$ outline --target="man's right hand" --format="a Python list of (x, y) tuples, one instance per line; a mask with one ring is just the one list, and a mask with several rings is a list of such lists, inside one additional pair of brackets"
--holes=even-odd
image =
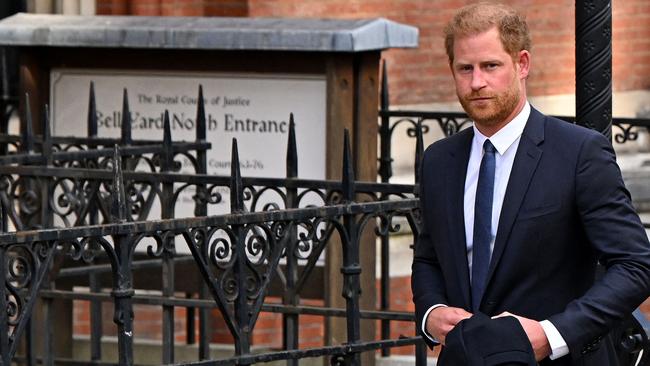
[(462, 320), (469, 318), (473, 315), (462, 308), (442, 306), (430, 311), (426, 321), (426, 330), (430, 335), (444, 346), (447, 334)]

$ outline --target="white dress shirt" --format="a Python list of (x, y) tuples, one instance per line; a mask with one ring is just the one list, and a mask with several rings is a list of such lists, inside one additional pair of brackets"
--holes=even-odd
[[(527, 101), (523, 108), (516, 117), (488, 139), (496, 149), (495, 160), (495, 174), (491, 229), (492, 239), (490, 245), (490, 254), (493, 250), (497, 228), (508, 182), (519, 143), (531, 110), (530, 105)], [(485, 136), (474, 126), (474, 131), (466, 175), (464, 190), (464, 221), (468, 263), (471, 277), (475, 200), (480, 166), (483, 155), (483, 142), (489, 138)], [(567, 344), (554, 325), (548, 319), (540, 322), (549, 342), (551, 349), (551, 359), (559, 358), (569, 353)], [(422, 327), (425, 335), (435, 341), (426, 331), (426, 320), (431, 310), (446, 305), (442, 304), (437, 304), (429, 308), (425, 314)]]

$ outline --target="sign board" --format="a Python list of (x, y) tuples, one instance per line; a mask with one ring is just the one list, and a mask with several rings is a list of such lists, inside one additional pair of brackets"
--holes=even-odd
[(242, 177), (286, 177), (285, 162), (290, 113), (294, 113), (299, 163), (299, 178), (325, 179), (326, 84), (324, 75), (282, 75), (158, 72), (111, 70), (53, 69), (51, 73), (50, 99), (53, 136), (88, 136), (85, 130), (87, 114), (89, 84), (94, 81), (96, 100), (99, 137), (119, 137), (123, 89), (127, 88), (132, 119), (132, 139), (163, 139), (163, 112), (169, 109), (173, 141), (194, 141), (196, 137), (195, 124), (199, 84), (203, 86), (207, 126), (207, 140), (213, 144), (208, 154), (208, 174), (230, 175), (231, 140), (234, 136), (238, 140)]
[[(173, 141), (196, 141), (195, 125), (199, 84), (203, 89), (207, 126), (206, 139), (213, 145), (207, 155), (208, 174), (230, 176), (230, 166), (232, 138), (236, 137), (238, 141), (241, 173), (243, 177), (286, 177), (286, 155), (290, 113), (294, 114), (298, 155), (299, 178), (324, 179), (326, 170), (326, 81), (324, 75), (226, 74), (198, 72), (169, 72), (81, 69), (52, 69), (50, 76), (50, 97), (52, 128), (54, 136), (86, 136), (89, 84), (94, 81), (99, 137), (119, 137), (121, 132), (122, 94), (125, 87), (128, 92), (130, 109), (132, 116), (132, 139), (163, 139), (163, 111), (169, 110)], [(175, 209), (175, 217), (193, 217), (193, 189), (180, 196)], [(223, 189), (221, 204), (209, 206), (210, 215), (229, 213), (228, 189)], [(159, 217), (159, 207), (153, 206), (151, 217)], [(183, 172), (194, 172), (186, 167)], [(190, 161), (181, 161), (185, 165)]]

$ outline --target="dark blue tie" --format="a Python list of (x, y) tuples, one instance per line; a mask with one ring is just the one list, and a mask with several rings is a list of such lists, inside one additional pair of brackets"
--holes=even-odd
[(495, 148), (489, 140), (486, 140), (483, 145), (484, 153), (481, 163), (479, 172), (474, 211), (475, 209), (472, 256), (472, 282), (471, 286), (472, 302), (472, 309), (474, 312), (478, 311), (483, 293), (485, 288), (490, 258), (490, 245), (492, 241), (491, 227), (494, 186), (495, 162)]

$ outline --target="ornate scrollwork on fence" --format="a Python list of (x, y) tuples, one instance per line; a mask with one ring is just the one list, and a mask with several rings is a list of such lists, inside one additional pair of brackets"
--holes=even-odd
[(14, 230), (27, 230), (42, 227), (40, 213), (42, 202), (41, 196), (43, 191), (42, 181), (33, 177), (29, 177), (23, 176), (15, 177), (11, 175), (0, 175), (0, 203), (2, 206), (2, 211), (5, 218)]
[(614, 118), (612, 124), (616, 128), (614, 131), (614, 141), (621, 144), (630, 141), (637, 141), (641, 132), (650, 132), (650, 119), (634, 118)]
[[(0, 324), (3, 332), (8, 335), (8, 345), (3, 345), (3, 349), (8, 349), (11, 354), (15, 353), (19, 338), (24, 330), (31, 315), (31, 311), (37, 298), (37, 294), (40, 289), (44, 276), (48, 272), (55, 248), (59, 243), (36, 240), (31, 242), (19, 244), (7, 244), (1, 249), (4, 272), (1, 274), (4, 284), (0, 294), (3, 298), (2, 302), (6, 311), (6, 324)], [(6, 360), (8, 355), (3, 354), (1, 359)]]

